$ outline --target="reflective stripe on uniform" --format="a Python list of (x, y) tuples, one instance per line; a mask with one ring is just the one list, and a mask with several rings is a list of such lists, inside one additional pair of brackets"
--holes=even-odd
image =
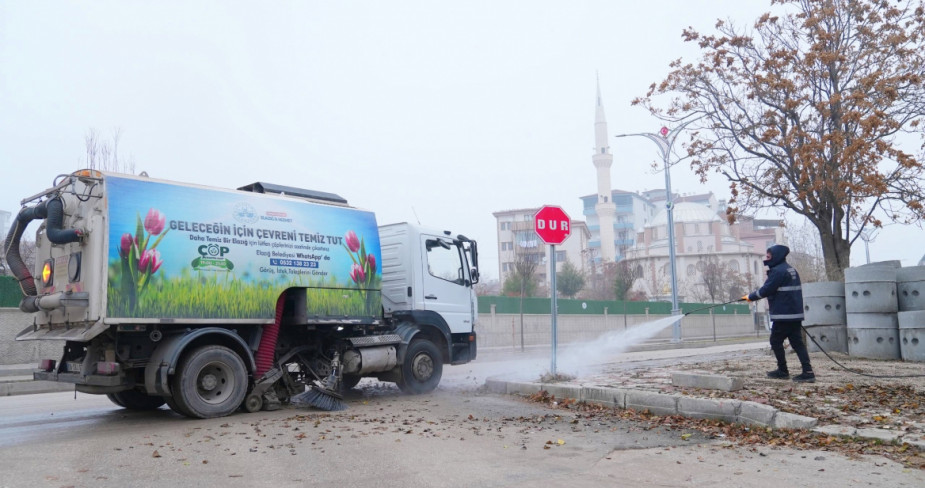
[(778, 288), (778, 291), (794, 291), (801, 290), (801, 286), (799, 285), (795, 285), (797, 286), (783, 286)]
[(803, 320), (805, 315), (801, 313), (799, 314), (776, 315), (770, 315), (770, 320)]

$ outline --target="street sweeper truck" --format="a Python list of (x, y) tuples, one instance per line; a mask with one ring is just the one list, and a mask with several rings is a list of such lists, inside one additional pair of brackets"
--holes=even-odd
[[(402, 223), (378, 227), (374, 213), (349, 206), (346, 200), (334, 194), (258, 182), (232, 190), (91, 170), (57, 176), (51, 187), (25, 199), (4, 243), (4, 255), (24, 294), (19, 308), (32, 318), (16, 340), (63, 340), (62, 356), (41, 360), (34, 379), (70, 383), (80, 392), (104, 395), (126, 409), (156, 409), (165, 404), (183, 415), (196, 418), (221, 417), (240, 409), (253, 412), (297, 400), (328, 411), (345, 407), (341, 394), (366, 376), (393, 383), (411, 395), (429, 392), (439, 384), (444, 364), (464, 364), (476, 358), (476, 322), (477, 244), (467, 237)], [(35, 234), (35, 267), (30, 270), (21, 254), (21, 239), (30, 221), (41, 222)]]

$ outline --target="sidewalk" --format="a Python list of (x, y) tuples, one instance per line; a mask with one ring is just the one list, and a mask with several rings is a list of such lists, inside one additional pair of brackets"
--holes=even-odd
[(32, 373), (36, 369), (36, 365), (32, 364), (16, 364), (12, 365), (0, 365), (0, 397), (5, 396), (56, 392), (63, 391), (71, 391), (75, 388), (69, 384), (43, 381), (34, 381)]
[[(804, 429), (824, 435), (875, 440), (890, 445), (908, 445), (925, 452), (925, 404), (919, 401), (925, 393), (925, 378), (915, 376), (924, 373), (921, 363), (867, 360), (833, 353), (836, 360), (851, 369), (874, 374), (858, 375), (836, 365), (822, 353), (810, 353), (818, 381), (811, 385), (767, 379), (764, 372), (777, 367), (765, 339), (714, 345), (710, 343), (645, 345), (609, 358), (590, 371), (583, 371), (575, 377), (553, 382), (536, 377), (532, 382), (496, 376), (486, 380), (486, 388), (495, 393), (535, 396), (544, 392), (558, 402), (568, 399), (618, 408), (699, 419), (713, 419), (775, 429)], [(485, 350), (484, 361), (500, 361), (520, 355), (551, 356), (548, 347), (542, 351)], [(795, 356), (788, 353), (790, 368), (800, 367)], [(479, 362), (484, 355), (479, 350)]]

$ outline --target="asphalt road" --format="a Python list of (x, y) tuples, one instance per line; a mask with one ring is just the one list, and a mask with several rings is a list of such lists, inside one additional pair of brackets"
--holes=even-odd
[(484, 372), (510, 366), (511, 360), (488, 357), (469, 365), (445, 368), (445, 380), (435, 393), (414, 397), (401, 395), (395, 386), (365, 380), (349, 399), (350, 409), (333, 413), (293, 407), (274, 412), (235, 415), (221, 419), (189, 420), (165, 408), (151, 412), (129, 412), (112, 405), (105, 397), (68, 393), (54, 393), (0, 398), (0, 487), (134, 487), (195, 486), (251, 487), (326, 486), (424, 487), (631, 486), (925, 486), (925, 474), (880, 458), (852, 460), (833, 453), (774, 448), (738, 448), (688, 432), (665, 429), (646, 430), (638, 424), (609, 417), (591, 417), (479, 391)]

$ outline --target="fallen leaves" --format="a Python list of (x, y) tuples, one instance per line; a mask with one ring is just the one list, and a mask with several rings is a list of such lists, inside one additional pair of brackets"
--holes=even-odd
[[(708, 419), (697, 419), (680, 416), (657, 416), (648, 411), (614, 408), (588, 403), (557, 404), (548, 392), (542, 391), (528, 397), (532, 401), (545, 404), (554, 409), (567, 409), (575, 412), (614, 417), (639, 423), (643, 429), (660, 428), (701, 432), (708, 439), (725, 439), (730, 443), (726, 446), (757, 446), (764, 445), (807, 450), (821, 450), (836, 451), (853, 458), (865, 455), (880, 455), (901, 463), (910, 468), (925, 469), (925, 453), (904, 445), (885, 444), (881, 441), (861, 438), (839, 437), (803, 430), (760, 428), (752, 426)], [(862, 402), (871, 401), (860, 394), (859, 390), (847, 389)], [(869, 393), (875, 399), (891, 390), (886, 389)], [(689, 431), (681, 434), (682, 441), (693, 438)], [(911, 394), (898, 387), (897, 395)], [(553, 445), (551, 440), (543, 447), (548, 450)], [(804, 401), (816, 396), (810, 394)]]

